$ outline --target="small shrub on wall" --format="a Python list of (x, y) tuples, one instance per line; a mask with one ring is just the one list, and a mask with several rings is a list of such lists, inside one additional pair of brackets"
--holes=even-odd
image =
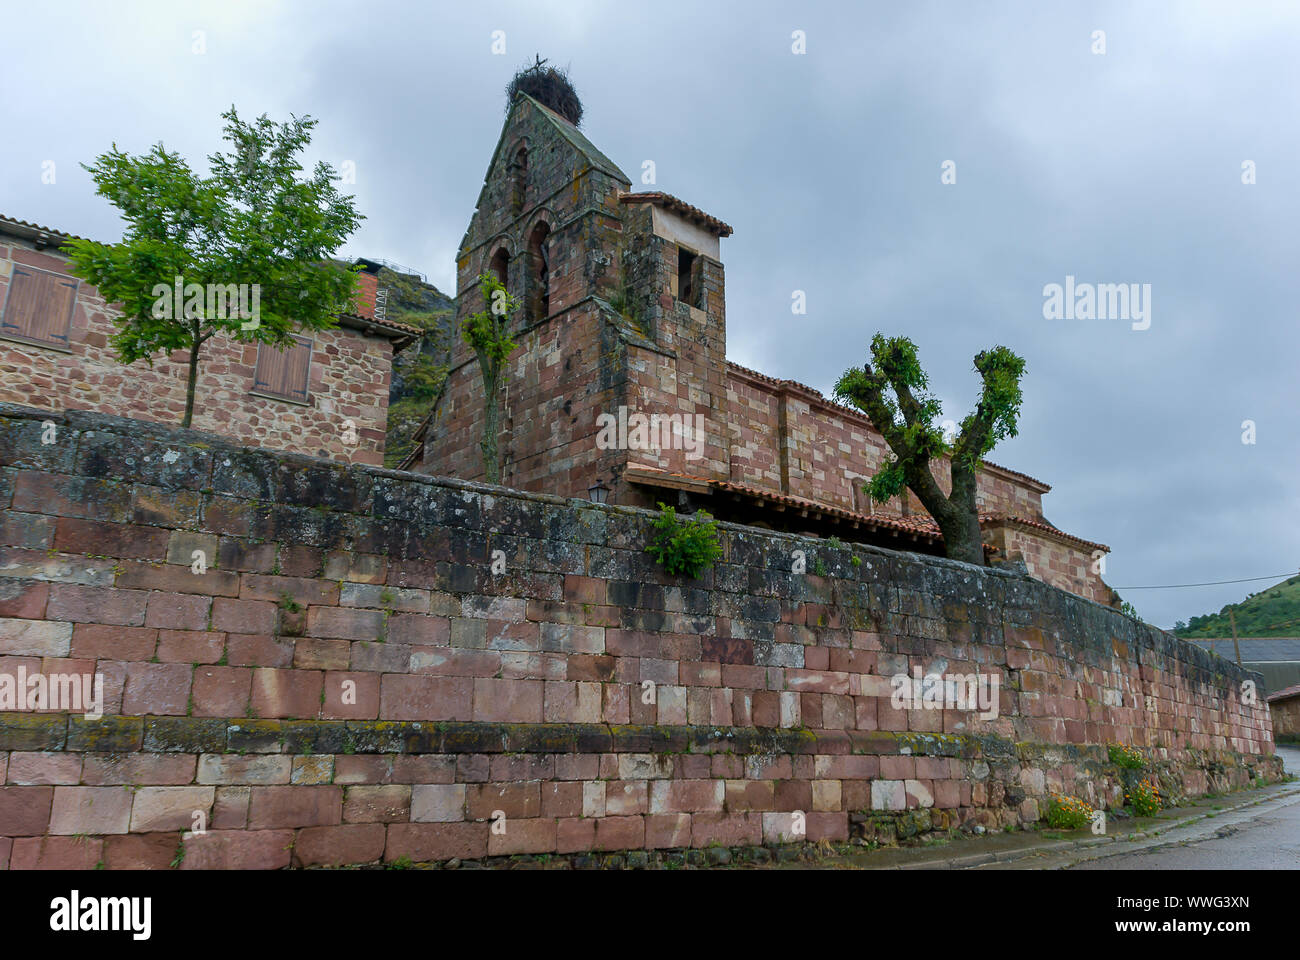
[(1134, 748), (1120, 744), (1113, 744), (1108, 747), (1110, 762), (1123, 769), (1139, 770), (1145, 768), (1145, 760), (1141, 752)]
[(688, 521), (679, 520), (673, 507), (661, 503), (659, 504), (662, 514), (651, 524), (655, 532), (651, 543), (646, 549), (669, 574), (683, 574), (692, 579), (696, 578), (722, 555), (722, 550), (714, 522), (708, 511), (700, 510)]
[(1143, 778), (1138, 784), (1125, 794), (1126, 798), (1131, 805), (1135, 815), (1139, 817), (1147, 817), (1154, 816), (1163, 806), (1163, 802), (1156, 784), (1149, 778)]
[(1092, 806), (1079, 798), (1053, 793), (1048, 800), (1046, 816), (1047, 824), (1051, 827), (1061, 829), (1079, 829), (1089, 823), (1094, 811)]

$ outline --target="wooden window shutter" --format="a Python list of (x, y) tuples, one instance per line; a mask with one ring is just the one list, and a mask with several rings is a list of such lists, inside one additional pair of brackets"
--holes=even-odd
[(13, 263), (3, 315), (0, 319), (0, 332), (23, 339), (65, 347), (69, 346), (69, 334), (72, 312), (75, 306), (79, 284), (78, 279)]
[(300, 402), (307, 402), (312, 341), (295, 335), (292, 344), (283, 349), (259, 343), (258, 357), (255, 375), (254, 390)]

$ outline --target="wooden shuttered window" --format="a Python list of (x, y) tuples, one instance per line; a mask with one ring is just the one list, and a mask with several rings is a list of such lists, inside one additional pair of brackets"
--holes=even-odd
[(78, 279), (13, 262), (2, 314), (0, 314), (0, 334), (32, 342), (68, 348), (72, 313), (76, 302), (79, 283)]
[(255, 391), (293, 401), (307, 403), (312, 341), (295, 335), (292, 344), (282, 349), (263, 343), (259, 345), (254, 384)]

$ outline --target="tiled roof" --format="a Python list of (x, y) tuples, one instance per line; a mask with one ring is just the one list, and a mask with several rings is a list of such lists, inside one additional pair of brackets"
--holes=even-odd
[(399, 342), (394, 349), (400, 349), (422, 335), (422, 331), (413, 326), (393, 320), (376, 320), (372, 317), (362, 316), (354, 314), (340, 314), (338, 317), (340, 325), (366, 333), (385, 336)]
[[(1237, 642), (1240, 648), (1242, 661), (1251, 663), (1272, 662), (1300, 662), (1300, 637), (1274, 637), (1270, 638), (1242, 637)], [(1196, 643), (1229, 660), (1235, 660), (1234, 640), (1230, 638), (1181, 638)]]
[(1043, 519), (1036, 519), (1016, 516), (1003, 513), (980, 514), (981, 524), (1007, 524), (1031, 528), (1038, 531), (1048, 533), (1058, 538), (1085, 546), (1109, 552), (1110, 548), (1104, 544), (1094, 542), (1066, 533)]
[(741, 493), (768, 501), (854, 521), (868, 526), (911, 534), (933, 544), (941, 543), (942, 539), (937, 526), (930, 518), (914, 516), (905, 517), (865, 514), (746, 484), (727, 481), (708, 481), (711, 488), (723, 491)]
[[(936, 522), (928, 516), (919, 515), (901, 516), (866, 514), (747, 484), (715, 480), (662, 470), (654, 467), (632, 464), (625, 475), (630, 482), (651, 481), (656, 473), (667, 480), (677, 480), (714, 490), (745, 494), (766, 501), (843, 519), (875, 529), (886, 530), (899, 534), (906, 533), (935, 545), (942, 544), (942, 534)], [(1028, 527), (1068, 541), (1097, 549), (1109, 551), (1107, 546), (1068, 534), (1043, 520), (1019, 517), (1002, 513), (983, 513), (979, 515), (980, 526), (1009, 524)]]
[[(339, 325), (364, 332), (383, 335), (398, 342), (397, 349), (401, 349), (421, 335), (422, 331), (415, 327), (396, 321), (386, 319), (377, 321), (371, 317), (354, 314), (339, 314)], [(57, 230), (14, 218), (0, 215), (0, 233), (9, 232), (28, 238), (31, 234), (47, 233), (53, 245), (58, 245), (69, 239), (81, 239)]]
[(68, 234), (58, 230), (15, 218), (8, 217), (0, 214), (0, 232), (16, 232), (21, 235), (25, 236), (31, 233), (44, 233), (60, 243), (68, 239), (81, 239), (74, 235)]
[(859, 525), (900, 535), (905, 534), (934, 546), (942, 545), (942, 537), (937, 525), (929, 517), (913, 516), (906, 517), (866, 514), (841, 508), (747, 484), (716, 480), (662, 470), (654, 467), (630, 464), (623, 477), (631, 482), (654, 482), (661, 477), (669, 483), (675, 480), (717, 491), (747, 495), (766, 502), (848, 520)]
[[(869, 418), (861, 411), (828, 398), (818, 390), (800, 382), (788, 379), (777, 379), (728, 360), (727, 366), (752, 378), (775, 385), (797, 390), (813, 396), (826, 406), (841, 412), (863, 423), (870, 424)], [(981, 460), (982, 465), (1015, 477), (1041, 488), (1045, 492), (1052, 490), (1050, 485), (1027, 474), (1007, 468), (987, 460)]]
[(1277, 691), (1267, 696), (1266, 701), (1273, 702), (1300, 696), (1300, 684), (1296, 684)]
[(649, 203), (674, 213), (689, 221), (693, 222), (719, 237), (728, 237), (734, 232), (729, 225), (698, 208), (669, 194), (657, 191), (651, 192), (629, 193), (620, 194), (619, 199), (621, 203)]

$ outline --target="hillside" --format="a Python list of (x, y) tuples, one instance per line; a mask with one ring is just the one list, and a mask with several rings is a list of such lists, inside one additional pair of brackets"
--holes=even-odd
[(1180, 637), (1232, 637), (1229, 609), (1235, 616), (1238, 635), (1244, 637), (1300, 636), (1300, 574), (1257, 593), (1251, 594), (1243, 601), (1223, 607), (1219, 612), (1192, 617), (1185, 623), (1179, 621), (1173, 632)]
[(384, 266), (378, 273), (378, 287), (388, 289), (387, 316), (426, 331), (419, 343), (410, 345), (393, 359), (384, 465), (394, 468), (410, 451), (414, 432), (437, 400), (445, 383), (450, 353), (451, 322), (454, 308), (453, 300), (415, 275), (397, 273)]

